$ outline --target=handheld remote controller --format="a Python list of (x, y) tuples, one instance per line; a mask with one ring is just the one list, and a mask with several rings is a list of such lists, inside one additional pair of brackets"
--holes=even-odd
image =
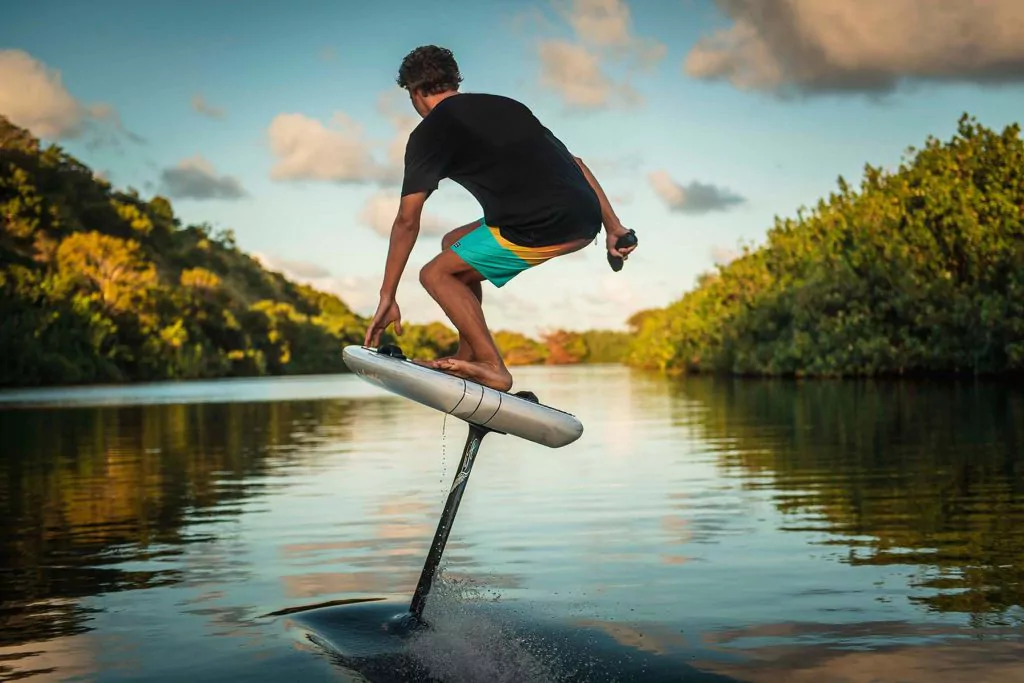
[[(638, 240), (633, 229), (629, 229), (627, 233), (619, 237), (615, 245), (616, 249), (634, 246), (638, 245)], [(613, 271), (618, 272), (623, 268), (624, 262), (621, 257), (615, 256), (608, 252), (607, 257), (608, 262)]]

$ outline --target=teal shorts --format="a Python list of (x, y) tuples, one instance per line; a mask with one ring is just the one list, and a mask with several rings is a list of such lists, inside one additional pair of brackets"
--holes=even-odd
[(579, 247), (578, 242), (538, 247), (527, 247), (515, 244), (502, 237), (498, 228), (487, 225), (482, 219), (480, 225), (452, 245), (451, 249), (485, 278), (497, 287), (501, 287), (521, 272), (553, 258), (574, 251)]

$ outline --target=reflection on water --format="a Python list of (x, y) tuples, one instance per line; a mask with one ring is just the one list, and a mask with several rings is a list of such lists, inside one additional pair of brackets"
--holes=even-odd
[[(674, 382), (613, 367), (521, 369), (518, 380), (547, 402), (580, 415), (587, 429), (578, 443), (557, 451), (496, 434), (481, 450), (445, 555), (444, 581), (427, 603), (439, 626), (427, 636), (398, 642), (382, 634), (378, 623), (410, 598), (459, 456), (465, 424), (373, 389), (351, 376), (0, 394), (0, 541), (0, 678), (63, 679), (336, 680), (347, 668), (373, 680), (400, 680), (395, 667), (444, 680), (596, 680), (597, 672), (616, 680), (801, 681), (961, 680), (950, 669), (975, 680), (1015, 680), (1024, 605), (1024, 393), (991, 384), (778, 382), (690, 379)], [(302, 610), (315, 604), (369, 599), (380, 601)], [(483, 591), (469, 600), (466, 585)]]
[(752, 477), (747, 488), (769, 492), (775, 505), (784, 513), (782, 530), (827, 533), (819, 543), (835, 547), (844, 561), (854, 566), (901, 567), (914, 570), (906, 577), (914, 592), (908, 598), (930, 611), (965, 613), (973, 626), (1024, 624), (1024, 394), (999, 385), (941, 385), (751, 382), (692, 382), (679, 385), (678, 393), (701, 407), (703, 414), (696, 422), (699, 438), (720, 448), (729, 476)]
[[(213, 577), (244, 580), (247, 570), (220, 551), (230, 542), (218, 534), (227, 518), (239, 514), (248, 500), (282, 485), (271, 480), (294, 465), (297, 453), (314, 451), (324, 437), (318, 434), (320, 424), (330, 424), (332, 438), (345, 439), (352, 426), (346, 404), (305, 402), (162, 406), (157, 408), (88, 409), (0, 412), (0, 432), (5, 435), (0, 497), (3, 501), (4, 580), (0, 587), (4, 609), (0, 643), (5, 645), (83, 632), (91, 610), (78, 599), (116, 591), (153, 588)], [(190, 568), (176, 562), (191, 544), (200, 544), (190, 555)]]

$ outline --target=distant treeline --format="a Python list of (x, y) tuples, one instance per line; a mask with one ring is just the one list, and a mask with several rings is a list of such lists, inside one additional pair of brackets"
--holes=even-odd
[[(509, 365), (617, 362), (672, 372), (827, 376), (944, 373), (1002, 374), (1024, 370), (1024, 146), (1017, 123), (997, 133), (964, 115), (955, 136), (944, 142), (931, 137), (892, 173), (867, 165), (859, 192), (840, 177), (838, 191), (794, 219), (776, 219), (764, 245), (701, 277), (696, 287), (666, 308), (639, 312), (630, 318), (631, 332), (555, 330), (536, 339), (499, 330), (495, 337)], [(165, 197), (141, 198), (135, 190), (119, 191), (57, 146), (48, 146), (0, 117), (0, 386), (342, 372), (341, 347), (361, 341), (368, 322), (335, 296), (286, 279), (238, 249), (230, 231), (214, 231), (207, 225), (182, 226)], [(399, 342), (409, 356), (426, 358), (454, 353), (458, 338), (448, 325), (408, 325)]]
[(956, 134), (946, 143), (929, 136), (923, 150), (910, 149), (899, 169), (891, 174), (867, 165), (859, 193), (840, 177), (837, 190), (811, 212), (799, 211), (796, 219), (777, 219), (762, 248), (745, 248), (739, 258), (700, 279), (697, 286), (666, 308), (640, 312), (631, 319), (636, 333), (626, 361), (632, 365), (670, 371), (795, 376), (852, 376), (951, 373), (998, 374), (1024, 370), (1024, 148), (1017, 123), (996, 133), (964, 114)]
[[(335, 296), (292, 281), (266, 268), (236, 246), (232, 231), (214, 231), (207, 225), (182, 226), (167, 198), (157, 196), (145, 201), (135, 190), (118, 191), (82, 163), (55, 145), (43, 146), (32, 135), (0, 116), (0, 386), (15, 386), (343, 372), (342, 346), (361, 342), (368, 322)], [(626, 348), (626, 334), (599, 332), (554, 332), (538, 341), (507, 332), (498, 336), (513, 363), (555, 363), (609, 361), (621, 358)], [(455, 352), (458, 337), (450, 327), (439, 323), (406, 326), (400, 342), (407, 355), (426, 358)]]

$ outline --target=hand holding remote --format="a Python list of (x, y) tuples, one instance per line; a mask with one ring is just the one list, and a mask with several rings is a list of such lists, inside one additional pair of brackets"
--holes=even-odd
[[(620, 236), (615, 243), (615, 249), (634, 248), (638, 245), (638, 240), (633, 229), (629, 229), (626, 233)], [(613, 271), (618, 272), (623, 268), (624, 262), (623, 257), (615, 255), (608, 251), (607, 258), (609, 264)]]

